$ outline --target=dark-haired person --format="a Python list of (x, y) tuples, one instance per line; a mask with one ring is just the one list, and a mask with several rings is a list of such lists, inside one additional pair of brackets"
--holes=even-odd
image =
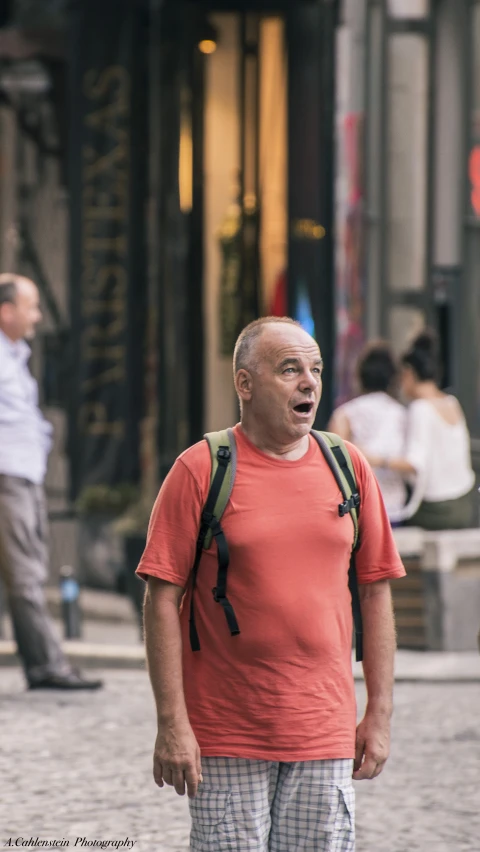
[(399, 514), (398, 519), (406, 519), (409, 524), (432, 530), (466, 528), (473, 524), (474, 488), (475, 475), (471, 465), (470, 440), (465, 418), (459, 402), (453, 395), (443, 392), (438, 386), (439, 358), (437, 338), (432, 330), (426, 329), (417, 336), (401, 360), (401, 385), (404, 396), (411, 401), (408, 410), (406, 452), (397, 458), (369, 457), (370, 462), (414, 478), (415, 485), (412, 497), (405, 509)]
[(383, 460), (400, 457), (405, 449), (406, 423), (406, 409), (394, 397), (398, 376), (398, 366), (390, 347), (385, 341), (375, 341), (367, 344), (360, 356), (357, 365), (357, 378), (361, 395), (336, 408), (330, 420), (328, 429), (355, 444), (370, 458), (375, 456), (382, 460), (382, 466), (374, 465), (376, 474), (388, 514), (391, 519), (404, 507), (407, 499), (407, 492), (404, 478), (400, 472), (386, 468)]
[(38, 289), (30, 279), (16, 274), (0, 274), (0, 578), (4, 583), (18, 651), (29, 687), (47, 689), (94, 689), (101, 686), (101, 681), (87, 680), (72, 669), (63, 652), (49, 616), (43, 588), (47, 575), (47, 521), (43, 483), (51, 440), (52, 427), (39, 409), (37, 384), (27, 367), (31, 351), (26, 341), (34, 337), (36, 325), (42, 319)]

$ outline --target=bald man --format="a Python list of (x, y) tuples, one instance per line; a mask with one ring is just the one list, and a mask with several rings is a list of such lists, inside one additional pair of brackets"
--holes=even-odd
[(34, 337), (36, 327), (42, 317), (38, 289), (30, 279), (12, 274), (0, 274), (0, 576), (5, 586), (19, 656), (22, 661), (28, 685), (30, 689), (97, 689), (102, 682), (88, 680), (72, 669), (65, 657), (49, 616), (43, 589), (47, 576), (47, 518), (43, 485), (51, 442), (52, 427), (39, 409), (37, 384), (27, 366), (31, 351), (26, 341)]
[[(154, 779), (159, 786), (173, 785), (178, 794), (189, 793), (192, 823), (190, 852), (353, 852), (355, 843), (353, 779), (372, 779), (381, 772), (388, 756), (395, 642), (389, 579), (404, 575), (378, 486), (367, 462), (353, 445), (348, 444), (361, 499), (356, 565), (363, 620), (365, 681), (369, 700), (363, 720), (356, 726), (355, 695), (351, 664), (352, 614), (348, 575), (354, 533), (350, 516), (339, 516), (339, 488), (311, 431), (322, 392), (322, 358), (316, 341), (291, 319), (263, 318), (246, 327), (237, 341), (234, 357), (234, 381), (241, 408), (241, 422), (233, 428), (237, 452), (235, 482), (221, 521), (229, 551), (227, 597), (220, 601), (233, 607), (241, 631), (232, 636), (215, 591), (217, 576), (216, 544), (203, 550), (195, 585), (191, 580), (200, 521), (210, 487), (211, 459), (206, 440), (188, 449), (177, 460), (161, 488), (151, 517), (147, 545), (137, 572), (148, 582), (144, 611), (148, 666), (157, 708), (158, 730), (154, 753)], [(189, 606), (194, 595), (200, 650), (190, 640)]]

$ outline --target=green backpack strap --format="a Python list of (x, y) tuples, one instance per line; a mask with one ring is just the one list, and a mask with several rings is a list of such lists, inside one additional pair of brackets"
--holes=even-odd
[[(337, 434), (329, 432), (312, 430), (317, 442), (323, 438), (326, 446), (327, 454), (321, 445), (325, 457), (336, 479), (344, 498), (344, 504), (339, 505), (339, 512), (340, 516), (350, 513), (354, 527), (354, 537), (353, 550), (357, 549), (359, 541), (358, 512), (360, 505), (360, 498), (356, 481), (356, 475), (350, 455), (344, 442)], [(332, 468), (331, 462), (332, 458), (335, 466)]]
[[(226, 468), (223, 480), (218, 495), (215, 500), (212, 512), (216, 519), (220, 521), (232, 492), (236, 471), (236, 444), (234, 434), (232, 429), (228, 429), (207, 433), (204, 436), (209, 446), (211, 458), (210, 496), (213, 485), (219, 464), (218, 457), (218, 453), (223, 449), (228, 449), (230, 452), (230, 462)], [(206, 549), (210, 546), (212, 538), (212, 530), (209, 530), (205, 537), (203, 547)], [(207, 505), (209, 500), (207, 497)]]
[(339, 515), (344, 516), (349, 512), (354, 526), (354, 538), (348, 576), (348, 583), (352, 600), (352, 609), (355, 632), (356, 661), (363, 661), (363, 631), (362, 618), (355, 561), (355, 551), (359, 545), (359, 537), (358, 514), (360, 506), (360, 496), (357, 485), (355, 472), (350, 455), (342, 439), (334, 433), (312, 430), (312, 435), (317, 442), (335, 478), (344, 499), (339, 506)]
[(195, 560), (192, 570), (192, 582), (189, 625), (190, 641), (192, 651), (200, 651), (200, 643), (195, 621), (194, 596), (197, 575), (203, 551), (211, 542), (213, 535), (217, 545), (218, 569), (216, 586), (212, 589), (214, 600), (222, 606), (231, 636), (238, 635), (240, 631), (234, 610), (226, 594), (227, 574), (229, 563), (229, 554), (227, 542), (221, 526), (220, 521), (232, 491), (236, 468), (236, 445), (233, 431), (230, 429), (205, 435), (211, 453), (211, 476), (209, 493), (201, 515), (199, 532), (197, 540)]

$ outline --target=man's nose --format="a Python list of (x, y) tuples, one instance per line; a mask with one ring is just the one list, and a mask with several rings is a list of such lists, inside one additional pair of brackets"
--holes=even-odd
[(311, 372), (312, 371), (306, 371), (301, 380), (300, 389), (304, 392), (309, 392), (317, 388), (320, 382), (320, 376)]

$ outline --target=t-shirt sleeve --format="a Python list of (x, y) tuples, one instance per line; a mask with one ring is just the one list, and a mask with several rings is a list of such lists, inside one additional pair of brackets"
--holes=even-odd
[(406, 573), (398, 552), (378, 483), (367, 461), (360, 451), (350, 443), (346, 442), (355, 470), (361, 501), (359, 513), (359, 547), (356, 553), (355, 560), (358, 582), (364, 584), (384, 579), (390, 579), (402, 577)]
[(181, 587), (186, 587), (194, 562), (202, 509), (208, 492), (210, 459), (207, 445), (204, 441), (205, 446), (199, 449), (197, 445), (177, 460), (162, 485), (153, 508), (148, 529), (146, 546), (137, 570), (137, 575), (146, 581), (149, 575), (165, 580)]

